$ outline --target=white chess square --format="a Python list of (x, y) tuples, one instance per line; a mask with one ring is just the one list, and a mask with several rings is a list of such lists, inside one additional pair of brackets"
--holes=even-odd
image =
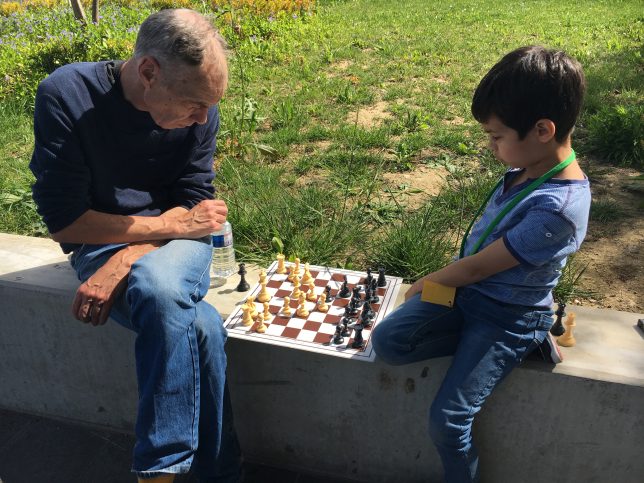
[(307, 321), (304, 319), (296, 318), (294, 317), (289, 320), (287, 324), (287, 327), (293, 327), (291, 328), (301, 329)]
[(319, 333), (328, 334), (330, 335), (335, 333), (335, 325), (327, 323), (323, 323), (318, 330)]
[(297, 340), (300, 340), (308, 342), (312, 342), (317, 334), (317, 332), (315, 331), (305, 330), (301, 330), (297, 337)]
[(327, 314), (317, 311), (313, 311), (315, 312), (311, 312), (308, 318), (310, 320), (316, 322), (322, 322), (326, 316)]
[(271, 324), (267, 327), (266, 334), (276, 336), (280, 336), (282, 333), (284, 328), (285, 327), (277, 324)]

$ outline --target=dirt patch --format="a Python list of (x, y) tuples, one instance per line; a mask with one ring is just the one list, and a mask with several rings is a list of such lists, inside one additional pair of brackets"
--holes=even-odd
[(583, 305), (640, 313), (644, 313), (644, 218), (642, 212), (644, 193), (628, 188), (640, 182), (644, 186), (644, 181), (636, 181), (632, 179), (640, 173), (632, 169), (611, 167), (586, 164), (582, 166), (589, 175), (594, 202), (612, 202), (618, 207), (621, 214), (607, 221), (595, 221), (591, 220), (586, 238), (578, 255), (580, 263), (588, 263), (588, 267), (581, 280), (580, 287), (595, 292), (598, 296), (575, 301)]
[(352, 62), (348, 60), (340, 60), (342, 61), (335, 62), (330, 65), (329, 69), (326, 74), (327, 78), (332, 78), (337, 77), (343, 75), (342, 73), (348, 69), (352, 64)]
[(384, 101), (380, 101), (374, 105), (361, 109), (357, 113), (357, 120), (356, 117), (356, 112), (352, 112), (347, 115), (346, 122), (349, 123), (357, 123), (358, 126), (365, 128), (370, 128), (375, 127), (381, 124), (383, 120), (391, 118), (392, 114), (387, 111), (388, 103)]
[(424, 204), (430, 196), (437, 195), (445, 183), (448, 172), (445, 168), (441, 167), (418, 166), (413, 172), (393, 173), (384, 173), (382, 177), (385, 185), (393, 191), (398, 190), (403, 203), (410, 208), (414, 209), (418, 208)]

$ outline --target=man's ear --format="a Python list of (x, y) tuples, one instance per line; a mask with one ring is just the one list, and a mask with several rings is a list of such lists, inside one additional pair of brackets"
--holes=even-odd
[(144, 56), (139, 62), (138, 66), (138, 70), (139, 78), (141, 82), (145, 88), (149, 88), (152, 84), (158, 81), (160, 70), (159, 64), (155, 58), (150, 56)]
[(549, 119), (544, 118), (537, 121), (534, 128), (537, 136), (538, 140), (543, 143), (547, 143), (555, 137), (556, 131), (556, 126), (554, 122)]

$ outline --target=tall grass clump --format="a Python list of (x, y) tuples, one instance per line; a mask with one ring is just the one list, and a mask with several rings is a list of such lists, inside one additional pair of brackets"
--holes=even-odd
[(644, 105), (640, 104), (627, 105), (606, 106), (588, 118), (588, 142), (590, 150), (606, 161), (624, 166), (631, 166), (639, 169), (644, 168)]

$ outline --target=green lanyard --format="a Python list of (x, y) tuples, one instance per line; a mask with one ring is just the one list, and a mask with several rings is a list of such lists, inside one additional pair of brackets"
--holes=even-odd
[[(543, 175), (531, 183), (520, 191), (493, 220), (481, 236), (474, 246), (471, 254), (477, 253), (480, 247), (485, 240), (491, 233), (505, 215), (517, 205), (522, 200), (546, 181), (561, 171), (577, 158), (573, 149), (571, 154), (563, 161), (556, 165)], [(459, 258), (463, 258), (464, 255), (465, 245), (471, 229), (477, 219), (487, 205), (493, 195), (496, 191), (504, 182), (503, 176), (488, 195), (486, 199), (480, 207), (468, 227), (463, 238), (460, 249)]]

